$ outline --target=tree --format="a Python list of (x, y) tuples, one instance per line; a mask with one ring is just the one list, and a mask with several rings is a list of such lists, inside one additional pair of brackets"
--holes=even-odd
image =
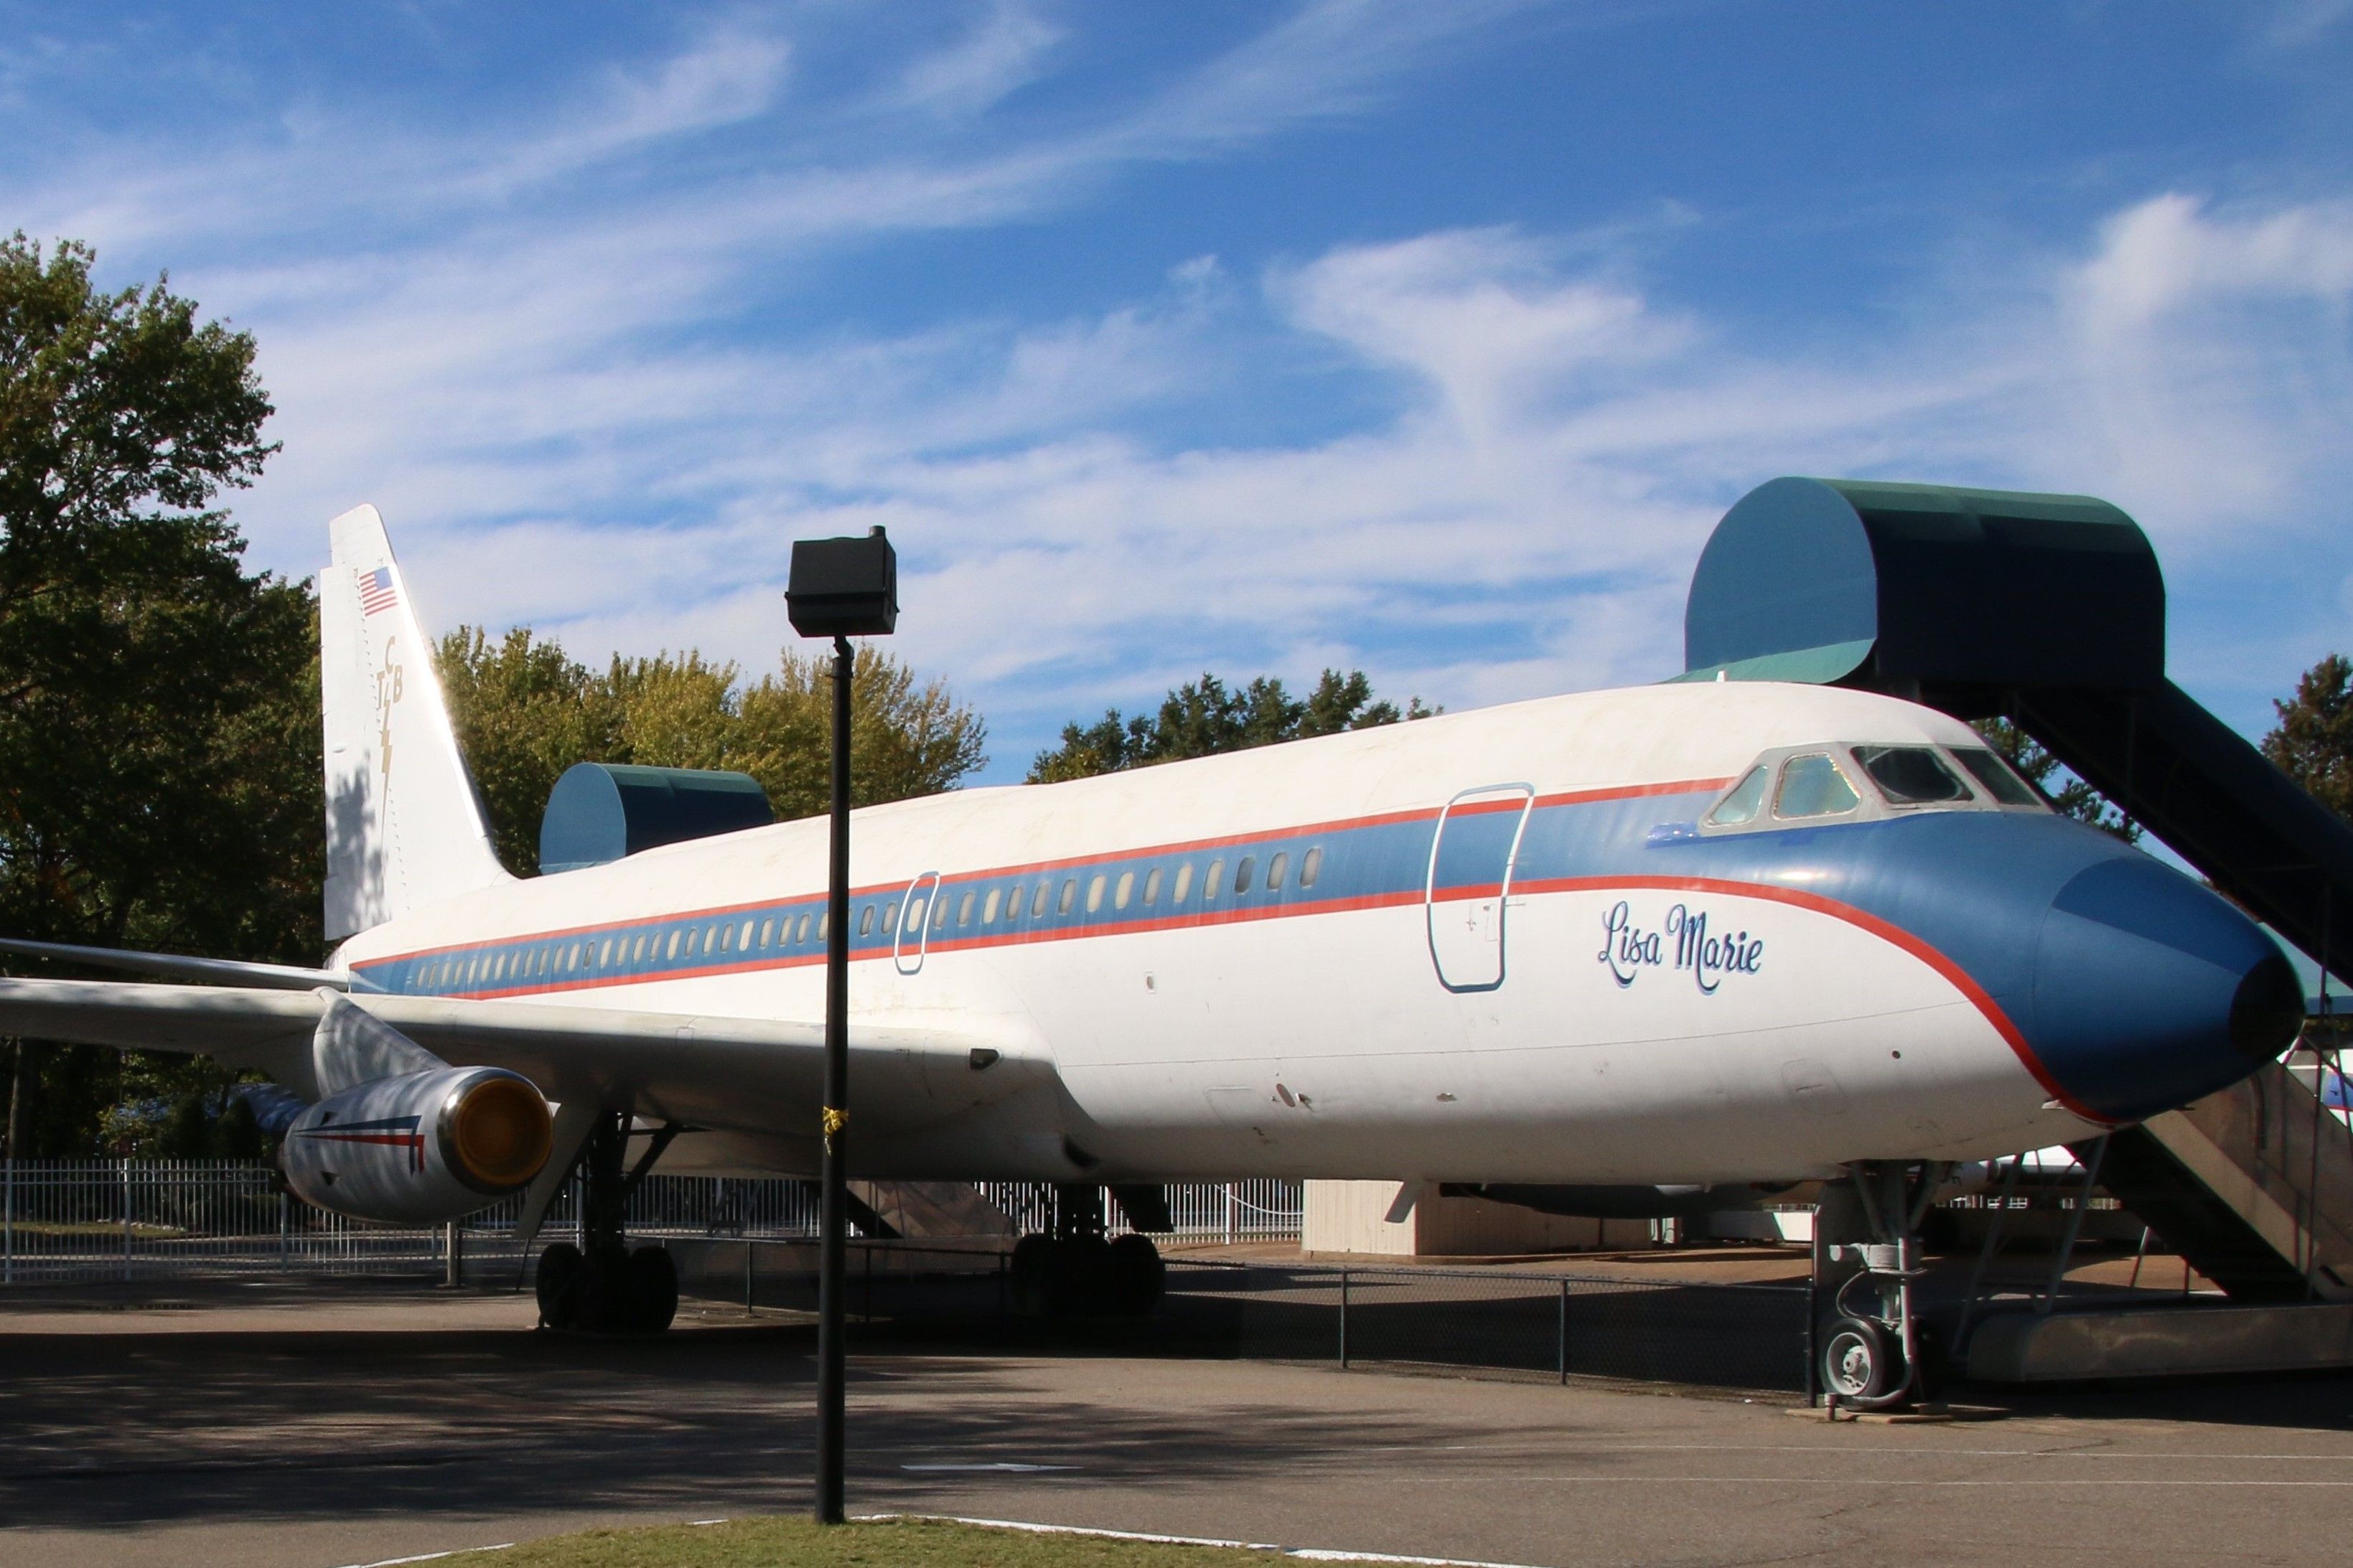
[(2062, 814), (2076, 818), (2129, 842), (2137, 842), (2141, 831), (2089, 784), (2063, 768), (2058, 760), (2016, 725), (2004, 718), (1977, 721), (1975, 727), (1991, 748), (2000, 754)]
[[(243, 570), (243, 540), (214, 501), (224, 489), (248, 486), (275, 447), (259, 437), (271, 406), (253, 370), (254, 343), (168, 291), (167, 279), (109, 293), (92, 287), (93, 251), (68, 241), (48, 254), (20, 234), (0, 244), (0, 931), (50, 940), (312, 963), (321, 954), (318, 836), (323, 811), (316, 755), (287, 738), (317, 732), (314, 611), (308, 588)], [(122, 1098), (127, 1067), (113, 1051), (38, 1047), (26, 1053), (11, 1120), (22, 1154), (91, 1152), (100, 1108)]]
[(1360, 669), (1345, 675), (1327, 668), (1304, 700), (1292, 698), (1279, 679), (1261, 677), (1234, 690), (1211, 673), (1168, 692), (1155, 716), (1125, 718), (1113, 708), (1093, 725), (1066, 724), (1058, 747), (1037, 755), (1027, 782), (1050, 783), (1425, 717), (1435, 711), (1413, 697), (1402, 713), (1393, 702), (1374, 700), (1369, 680)]
[[(829, 794), (830, 660), (786, 648), (777, 670), (746, 686), (733, 663), (712, 663), (695, 651), (614, 660), (598, 676), (526, 627), (511, 630), (496, 646), (478, 628), (461, 626), (441, 640), (437, 658), (464, 752), (490, 816), (495, 845), (505, 865), (521, 876), (536, 871), (538, 827), (549, 792), (565, 769), (582, 761), (740, 771), (758, 779), (781, 819), (812, 816), (826, 809)], [(924, 682), (886, 652), (860, 647), (853, 664), (853, 794), (858, 805), (936, 793), (954, 786), (984, 763), (985, 724), (941, 679)]]
[(2322, 804), (2341, 816), (2353, 818), (2353, 662), (2332, 652), (2300, 677), (2293, 700), (2274, 700), (2277, 723), (2261, 743), (2264, 754)]

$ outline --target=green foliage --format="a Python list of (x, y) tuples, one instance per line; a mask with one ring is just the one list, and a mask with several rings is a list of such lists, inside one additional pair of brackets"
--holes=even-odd
[(268, 1157), (269, 1144), (248, 1101), (243, 1097), (232, 1097), (211, 1126), (209, 1153), (216, 1158), (253, 1162)]
[[(48, 940), (315, 963), (321, 949), (317, 839), (323, 808), (315, 752), (289, 741), (318, 732), (314, 609), (308, 588), (243, 570), (241, 537), (212, 502), (224, 489), (248, 486), (273, 449), (259, 435), (271, 407), (253, 371), (253, 339), (196, 317), (196, 306), (157, 283), (106, 294), (91, 286), (92, 252), (68, 242), (47, 255), (20, 234), (0, 244), (0, 931)], [(28, 1049), (18, 1115), (23, 1155), (93, 1153), (100, 1108), (123, 1097), (116, 1054), (80, 1047)]]
[[(781, 819), (807, 816), (827, 809), (831, 702), (829, 659), (786, 648), (776, 671), (747, 685), (733, 664), (713, 664), (696, 652), (614, 661), (601, 676), (570, 658), (557, 643), (518, 627), (493, 645), (479, 628), (460, 627), (441, 640), (437, 659), (465, 754), (491, 819), (493, 839), (503, 862), (520, 876), (536, 871), (539, 825), (548, 794), (564, 770), (580, 761), (740, 771), (759, 780)], [(858, 650), (853, 668), (852, 795), (859, 805), (936, 793), (952, 787), (985, 763), (983, 721), (937, 679), (923, 683), (889, 654), (867, 646)]]
[(2323, 805), (2342, 816), (2353, 818), (2353, 662), (2332, 652), (2301, 677), (2292, 701), (2273, 701), (2278, 723), (2261, 742), (2263, 753)]
[(2062, 814), (2072, 816), (2129, 842), (2137, 842), (2141, 832), (2090, 784), (2062, 767), (2058, 760), (2007, 719), (1980, 720), (1974, 726), (1992, 748), (2000, 754)]
[(1279, 679), (1261, 677), (1235, 690), (1210, 673), (1168, 692), (1156, 715), (1124, 718), (1114, 709), (1093, 725), (1066, 724), (1058, 748), (1039, 753), (1029, 774), (1029, 783), (1050, 783), (1425, 717), (1435, 711), (1413, 697), (1402, 713), (1392, 701), (1374, 700), (1369, 681), (1360, 669), (1345, 675), (1327, 668), (1305, 700), (1293, 700)]

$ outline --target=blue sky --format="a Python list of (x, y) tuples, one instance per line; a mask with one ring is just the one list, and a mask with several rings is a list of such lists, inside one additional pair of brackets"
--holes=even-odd
[(786, 634), (778, 595), (792, 538), (887, 523), (902, 553), (902, 655), (950, 679), (990, 720), (993, 780), (1017, 777), (1064, 720), (1142, 702), (1206, 668), (1234, 675), (1362, 665), (1383, 690), (1459, 707), (1673, 673), (1690, 567), (1725, 506), (1779, 473), (1844, 474), (2088, 491), (2123, 504), (2156, 539), (2172, 589), (2175, 678), (2251, 733), (2303, 668), (2353, 641), (2353, 0), (1813, 4), (1799, 0), (1078, 5), (21, 5), (0, 2), (0, 226), (91, 241), (112, 284), (171, 273), (174, 287), (257, 333), (284, 451), (236, 508), (261, 564), (315, 570), (332, 512), (375, 500), (434, 622), (533, 623), (586, 657), (691, 646), (764, 667)]

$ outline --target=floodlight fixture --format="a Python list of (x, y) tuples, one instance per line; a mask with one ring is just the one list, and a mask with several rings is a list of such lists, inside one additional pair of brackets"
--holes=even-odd
[(866, 536), (797, 541), (793, 547), (786, 595), (788, 617), (796, 631), (805, 637), (840, 637), (891, 635), (897, 616), (895, 552), (879, 524)]

